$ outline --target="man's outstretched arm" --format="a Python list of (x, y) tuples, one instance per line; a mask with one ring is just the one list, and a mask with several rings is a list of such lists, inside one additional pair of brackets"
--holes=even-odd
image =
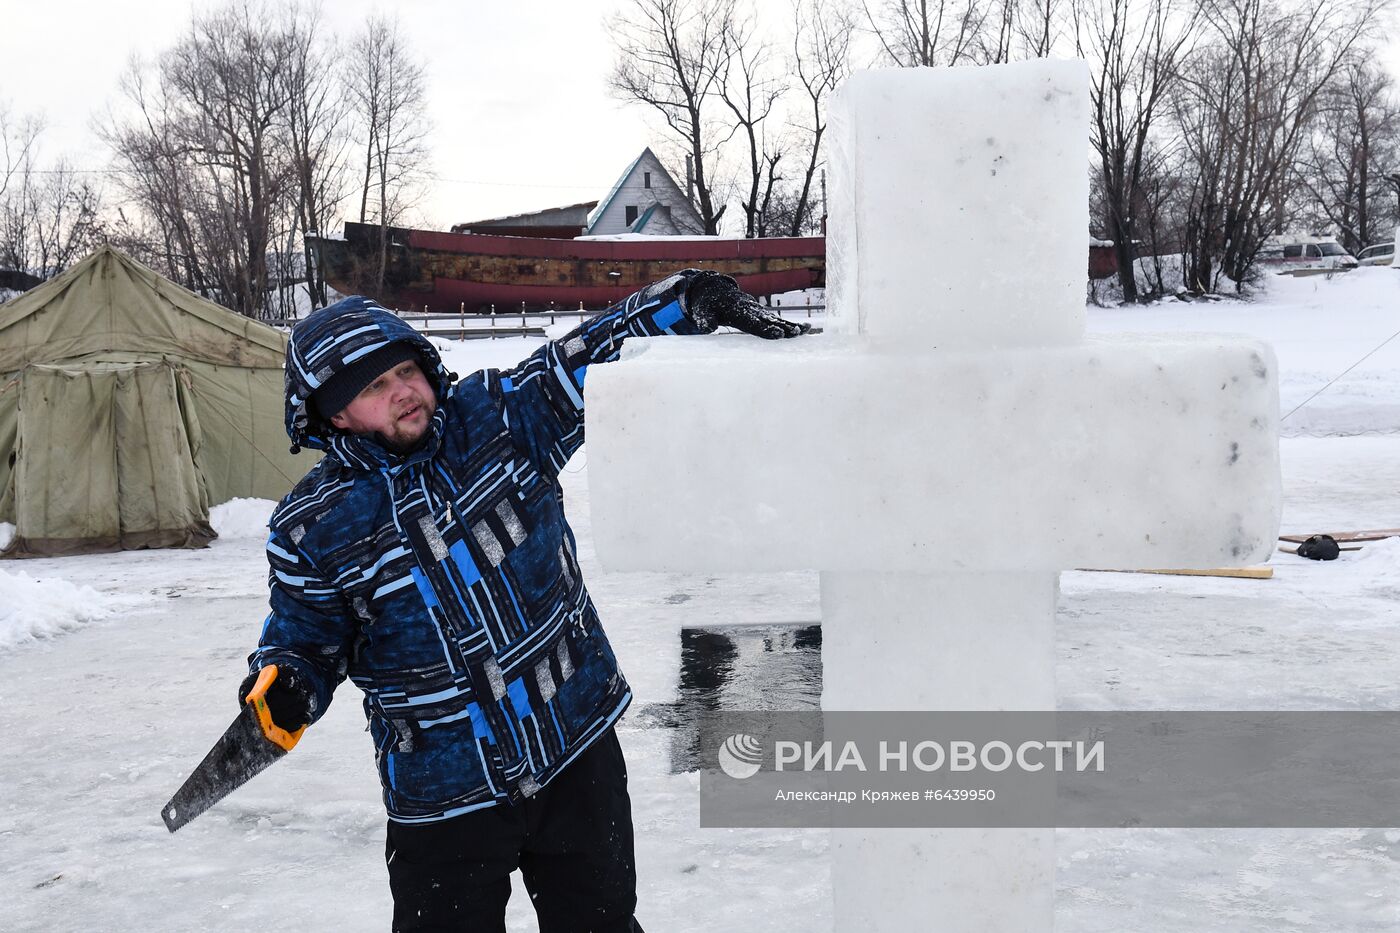
[(782, 339), (806, 333), (810, 326), (784, 320), (741, 290), (733, 278), (716, 272), (687, 269), (652, 284), (544, 346), (512, 370), (489, 374), (488, 387), (503, 405), (512, 430), (526, 439), (537, 468), (552, 480), (584, 440), (584, 385), (589, 365), (616, 360), (627, 337), (707, 334), (726, 326), (767, 339)]

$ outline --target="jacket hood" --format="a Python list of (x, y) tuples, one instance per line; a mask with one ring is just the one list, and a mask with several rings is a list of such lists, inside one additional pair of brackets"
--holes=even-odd
[(368, 298), (353, 295), (314, 312), (294, 326), (287, 352), (285, 371), (285, 421), (293, 454), (303, 447), (321, 450), (340, 449), (345, 444), (331, 441), (351, 437), (338, 431), (321, 418), (309, 400), (315, 390), (351, 362), (392, 343), (407, 342), (417, 351), (424, 374), (432, 384), (438, 400), (438, 411), (430, 430), (440, 430), (442, 405), (457, 377), (445, 368), (437, 351), (425, 337), (392, 312)]

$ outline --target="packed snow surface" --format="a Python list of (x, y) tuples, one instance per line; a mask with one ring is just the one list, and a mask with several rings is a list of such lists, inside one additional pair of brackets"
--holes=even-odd
[[(0, 564), (0, 612), (15, 604), (19, 575), (91, 590), (68, 607), (135, 598), (106, 617), (0, 650), (0, 696), (8, 752), (0, 760), (0, 929), (9, 933), (261, 930), (272, 919), (287, 930), (385, 931), (391, 902), (383, 862), (383, 813), (357, 692), (350, 685), (291, 755), (172, 837), (158, 811), (236, 714), (235, 693), (267, 609), (261, 516), (248, 515), (206, 550), (133, 552)], [(1055, 644), (1059, 706), (1068, 709), (1392, 709), (1399, 708), (1400, 544), (1387, 541), (1321, 564), (1277, 552), (1269, 581), (1083, 573), (1062, 575)], [(701, 830), (696, 774), (669, 774), (670, 731), (650, 725), (640, 709), (677, 698), (681, 627), (815, 622), (820, 618), (815, 574), (607, 574), (594, 559), (586, 451), (563, 474), (562, 483), (588, 585), (637, 699), (618, 730), (628, 761), (637, 840), (640, 922), (662, 933), (831, 929), (829, 835), (821, 830)], [(1389, 931), (1400, 927), (1400, 830), (1384, 827), (1330, 830), (1058, 830), (1056, 933), (1323, 933)], [(1293, 417), (1306, 420), (1282, 440), (1285, 533), (1400, 527), (1400, 345), (1399, 339), (1385, 346)], [(1239, 331), (1274, 342), (1286, 412), (1400, 328), (1400, 272), (1379, 267), (1332, 279), (1279, 281), (1258, 301), (1089, 310), (1089, 331)], [(443, 342), (449, 367), (461, 374), (521, 359), (539, 340)], [(508, 915), (512, 932), (535, 930), (529, 899), (518, 881)], [(996, 535), (1015, 548), (1015, 529), (949, 531)]]

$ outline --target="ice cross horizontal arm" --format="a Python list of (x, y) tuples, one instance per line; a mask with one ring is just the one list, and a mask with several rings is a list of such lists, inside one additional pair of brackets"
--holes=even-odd
[(945, 570), (1060, 570), (1086, 566), (1203, 568), (1262, 560), (1271, 550), (1277, 526), (1277, 399), (1272, 352), (1262, 344), (1214, 339), (1096, 340), (1063, 347), (889, 357), (866, 349), (858, 338), (800, 339), (777, 347), (736, 336), (709, 340), (662, 340), (625, 348), (622, 363), (597, 369), (588, 382), (590, 480), (597, 551), (609, 568), (707, 572), (802, 569), (924, 573)]

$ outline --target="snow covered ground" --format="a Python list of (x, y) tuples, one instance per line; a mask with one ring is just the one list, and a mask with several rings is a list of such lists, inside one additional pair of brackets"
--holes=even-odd
[[(10, 563), (0, 568), (0, 693), (7, 744), (0, 766), (0, 931), (297, 930), (383, 931), (391, 905), (382, 862), (383, 816), (356, 693), (350, 686), (291, 756), (173, 837), (166, 833), (157, 811), (236, 713), (234, 694), (266, 608), (261, 525), (272, 504), (236, 500), (211, 516), (221, 536), (208, 550), (139, 552)], [(1064, 708), (1351, 709), (1400, 707), (1400, 548), (1378, 544), (1323, 565), (1280, 554), (1270, 582), (1067, 572), (1058, 617), (1060, 702)], [(1059, 830), (1056, 929), (1062, 933), (1392, 930), (1400, 924), (1400, 830)], [(619, 729), (630, 767), (639, 861), (639, 918), (650, 931), (823, 930), (831, 923), (825, 831), (699, 830), (696, 776), (668, 774), (668, 734), (629, 715)], [(1285, 532), (1400, 526), (1400, 342), (1397, 338), (1286, 422), (1283, 441)], [(707, 576), (602, 573), (593, 557), (585, 451), (562, 478), (586, 576), (640, 706), (676, 697), (681, 627), (818, 620), (817, 578), (810, 574)], [(1251, 304), (1164, 304), (1123, 310), (1090, 309), (1090, 330), (1245, 331), (1275, 342), (1286, 412), (1400, 328), (1400, 275), (1389, 269), (1365, 269), (1338, 279), (1279, 280), (1266, 300)], [(457, 372), (515, 362), (540, 341), (519, 339), (440, 344)], [(510, 911), (511, 930), (535, 930), (528, 899), (519, 884)]]

